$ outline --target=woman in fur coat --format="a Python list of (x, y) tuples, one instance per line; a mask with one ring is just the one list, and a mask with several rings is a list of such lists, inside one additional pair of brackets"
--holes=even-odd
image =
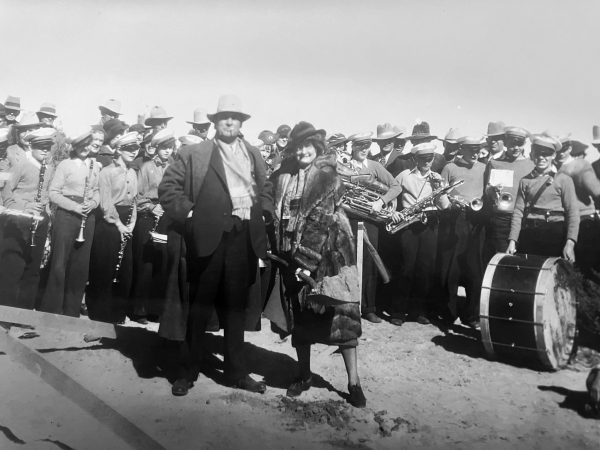
[[(325, 130), (317, 130), (308, 122), (299, 122), (290, 134), (290, 156), (272, 176), (275, 204), (275, 215), (274, 220), (276, 253), (289, 264), (281, 273), (284, 294), (283, 301), (288, 329), (292, 334), (292, 344), (296, 349), (299, 365), (299, 376), (286, 391), (288, 396), (297, 396), (311, 387), (313, 380), (310, 368), (310, 353), (313, 342), (339, 346), (344, 360), (348, 376), (349, 402), (356, 407), (364, 407), (366, 403), (357, 372), (357, 339), (361, 334), (360, 311), (360, 299), (354, 242), (349, 222), (339, 203), (344, 188), (337, 176), (335, 154), (326, 155)], [(312, 286), (302, 281), (301, 275), (309, 276), (316, 282)]]

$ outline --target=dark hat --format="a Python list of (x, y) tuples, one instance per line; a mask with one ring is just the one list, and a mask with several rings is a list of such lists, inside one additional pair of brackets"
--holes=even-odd
[(277, 141), (278, 137), (276, 134), (268, 130), (264, 130), (258, 135), (258, 139), (267, 145), (271, 145), (273, 144)]
[(433, 139), (437, 139), (437, 136), (430, 134), (430, 127), (427, 121), (422, 121), (414, 125), (411, 136), (409, 136), (405, 139), (412, 140)]
[(137, 123), (135, 124), (134, 124), (129, 127), (129, 131), (141, 133), (145, 133), (147, 129), (144, 125)]
[(585, 155), (586, 151), (586, 150), (589, 146), (586, 144), (578, 140), (572, 139), (570, 140), (571, 146), (571, 156), (575, 156), (573, 157)]
[(487, 132), (486, 136), (497, 136), (505, 134), (505, 127), (506, 129), (504, 122), (500, 121), (495, 121), (497, 122), (489, 122), (488, 125)]
[(7, 109), (12, 110), (21, 111), (20, 97), (11, 96), (9, 95), (6, 100), (4, 105), (6, 110)]
[(317, 130), (313, 125), (304, 121), (297, 123), (291, 131), (289, 137), (289, 147), (291, 148), (299, 146), (302, 142), (309, 138), (317, 138), (321, 140), (324, 140), (326, 134), (325, 130), (321, 129)]
[(285, 124), (282, 124), (277, 128), (276, 133), (279, 138), (284, 137), (290, 137), (291, 127)]
[(122, 121), (118, 119), (110, 119), (104, 123), (105, 138), (105, 142), (109, 143), (115, 137), (128, 129), (128, 125)]
[(56, 118), (57, 117), (56, 110), (56, 106), (52, 103), (43, 103), (40, 107), (40, 108), (36, 113), (38, 116), (43, 115), (52, 117)]
[(349, 141), (348, 140), (343, 133), (336, 133), (332, 135), (327, 139), (327, 144), (330, 146), (335, 146), (339, 145), (344, 144)]

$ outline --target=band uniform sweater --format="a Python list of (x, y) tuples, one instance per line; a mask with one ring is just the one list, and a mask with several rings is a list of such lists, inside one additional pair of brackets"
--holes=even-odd
[(377, 161), (365, 159), (361, 164), (355, 160), (351, 161), (352, 166), (357, 174), (361, 175), (370, 174), (378, 181), (384, 184), (389, 188), (386, 194), (382, 195), (381, 199), (386, 204), (397, 198), (401, 191), (400, 186), (397, 180)]
[[(35, 202), (40, 185), (40, 176), (41, 164), (31, 156), (31, 152), (26, 152), (24, 157), (15, 160), (10, 172), (10, 176), (2, 190), (2, 195), (4, 206), (8, 208), (15, 209), (23, 211)], [(40, 203), (45, 206), (48, 202), (48, 187), (53, 175), (53, 168), (52, 164), (47, 164), (41, 188), (41, 198)]]
[[(566, 221), (566, 238), (577, 242), (580, 220), (579, 207), (574, 185), (572, 179), (567, 175), (560, 172), (553, 177), (552, 173), (539, 175), (534, 171), (522, 178), (520, 182), (511, 223), (511, 228), (508, 240), (518, 241), (523, 219), (528, 220), (538, 220), (550, 222), (559, 222)], [(535, 205), (528, 205), (544, 183), (550, 183), (542, 193)], [(524, 211), (526, 206), (531, 208), (531, 212), (524, 218)], [(544, 215), (544, 211), (551, 211), (559, 214)]]
[(453, 190), (453, 194), (461, 197), (468, 202), (476, 198), (481, 198), (484, 191), (484, 174), (486, 166), (482, 163), (477, 161), (471, 166), (469, 165), (460, 158), (456, 158), (453, 162), (448, 163), (442, 170), (441, 176), (449, 185), (460, 180), (464, 180), (463, 184), (456, 186)]
[[(83, 197), (85, 190), (86, 194), (84, 201), (92, 202), (92, 210), (98, 206), (100, 201), (98, 184), (101, 165), (92, 159), (88, 158), (84, 160), (77, 158), (73, 158), (61, 161), (57, 167), (49, 189), (49, 198), (52, 203), (65, 210), (79, 213), (82, 202), (76, 201), (68, 197)], [(90, 177), (90, 165), (93, 160), (93, 164)], [(86, 182), (88, 187), (86, 192)]]
[[(488, 186), (494, 170), (499, 170), (510, 171), (510, 175), (512, 175), (512, 186), (503, 185), (502, 190), (504, 192), (511, 193), (513, 200), (510, 210), (514, 209), (516, 199), (520, 180), (534, 169), (534, 164), (530, 159), (526, 158), (518, 159), (514, 161), (510, 161), (504, 158), (499, 159), (490, 159), (485, 169), (484, 180), (485, 186)], [(487, 189), (487, 195), (493, 205), (494, 212), (497, 212), (497, 202), (492, 189)], [(499, 213), (510, 213), (510, 211), (502, 211)]]

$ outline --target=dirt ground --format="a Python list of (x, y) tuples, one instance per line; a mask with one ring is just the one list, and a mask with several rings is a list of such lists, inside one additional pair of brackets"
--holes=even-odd
[[(122, 328), (117, 339), (86, 343), (79, 334), (44, 330), (38, 338), (19, 340), (42, 354), (167, 449), (265, 449), (278, 448), (301, 449), (323, 448), (382, 449), (415, 448), (502, 448), (531, 449), (598, 448), (600, 444), (600, 419), (585, 417), (585, 379), (590, 366), (599, 356), (583, 347), (574, 366), (557, 372), (542, 372), (486, 359), (477, 333), (456, 324), (445, 333), (436, 327), (407, 323), (398, 328), (386, 322), (377, 325), (365, 322), (359, 348), (359, 372), (367, 400), (366, 409), (355, 409), (346, 402), (347, 380), (341, 356), (333, 347), (317, 345), (312, 350), (313, 372), (318, 375), (318, 385), (296, 399), (285, 398), (285, 389), (295, 375), (295, 355), (288, 339), (280, 340), (263, 318), (262, 331), (246, 334), (248, 363), (256, 378), (265, 380), (269, 388), (264, 396), (224, 387), (220, 370), (222, 335), (210, 335), (209, 344), (215, 356), (207, 358), (206, 368), (187, 397), (172, 397), (165, 363), (174, 350), (164, 346), (156, 333), (157, 324)], [(0, 449), (119, 449), (131, 447), (107, 427), (4, 354), (0, 354), (1, 399), (0, 410)], [(10, 332), (18, 337), (24, 331), (13, 328)]]

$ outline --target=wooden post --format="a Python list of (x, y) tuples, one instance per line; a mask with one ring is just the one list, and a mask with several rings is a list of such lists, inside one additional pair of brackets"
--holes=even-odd
[(357, 267), (359, 278), (359, 299), (360, 297), (359, 306), (359, 310), (361, 310), (362, 304), (362, 297), (363, 277), (363, 273), (364, 243), (364, 236), (365, 232), (364, 223), (362, 222), (358, 222), (357, 233)]

